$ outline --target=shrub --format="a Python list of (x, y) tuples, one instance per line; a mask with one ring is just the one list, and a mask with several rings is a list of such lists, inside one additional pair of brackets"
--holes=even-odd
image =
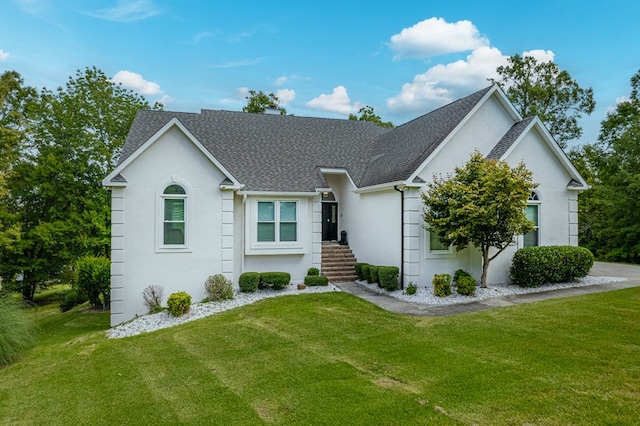
[(209, 301), (230, 300), (234, 298), (231, 280), (229, 280), (221, 274), (217, 274), (209, 277), (205, 282), (205, 290), (207, 294)]
[(239, 280), (239, 287), (241, 292), (252, 293), (258, 289), (260, 281), (260, 274), (256, 272), (245, 272), (240, 275)]
[(372, 265), (370, 265), (369, 270), (369, 274), (371, 278), (371, 282), (370, 280), (369, 283), (379, 283), (378, 268), (378, 266)]
[(0, 295), (0, 366), (8, 365), (16, 359), (22, 351), (32, 347), (36, 342), (36, 332), (35, 323), (26, 314), (23, 309), (25, 303), (16, 301), (7, 296)]
[(167, 300), (168, 311), (172, 316), (177, 317), (185, 314), (190, 311), (191, 301), (191, 297), (187, 292), (182, 291), (171, 294)]
[(394, 266), (378, 266), (378, 276), (381, 287), (389, 291), (393, 291), (398, 289), (399, 282), (398, 281), (399, 272), (399, 268)]
[(312, 267), (313, 268), (309, 268), (307, 272), (307, 276), (318, 276), (320, 275), (320, 271), (318, 268)]
[(364, 265), (368, 265), (367, 263), (357, 262), (359, 263), (355, 263), (355, 270), (358, 280), (363, 281), (361, 280), (365, 280), (365, 278), (363, 274), (363, 270), (362, 269)]
[(415, 295), (417, 291), (418, 287), (415, 283), (411, 282), (406, 288), (405, 291), (407, 295)]
[(361, 268), (362, 274), (362, 280), (365, 280), (370, 283), (371, 282), (370, 267), (372, 265), (367, 264), (363, 264)]
[[(91, 305), (95, 308), (101, 307), (108, 308), (110, 300), (110, 279), (111, 271), (110, 260), (105, 257), (86, 256), (79, 259), (77, 263), (78, 273), (78, 287), (85, 292)], [(99, 301), (102, 294), (103, 302)]]
[(148, 308), (148, 313), (151, 314), (163, 311), (162, 302), (164, 290), (162, 286), (156, 285), (152, 285), (145, 288), (142, 293), (143, 297), (143, 301), (144, 305)]
[(540, 285), (574, 281), (587, 275), (593, 265), (594, 255), (587, 249), (582, 247), (566, 246), (540, 246), (520, 249), (514, 255), (510, 271), (510, 277), (511, 283), (523, 287), (535, 287)]
[(451, 275), (444, 273), (442, 274), (438, 274), (434, 275), (432, 282), (434, 289), (434, 295), (439, 297), (443, 297), (447, 296), (451, 294)]
[(470, 276), (472, 275), (468, 272), (462, 269), (459, 269), (454, 272), (453, 281), (457, 283), (460, 278), (464, 276)]
[(60, 305), (60, 309), (62, 312), (66, 312), (70, 310), (74, 307), (80, 305), (88, 300), (88, 298), (84, 291), (82, 291), (75, 283), (70, 290), (65, 291), (62, 295), (63, 299)]
[(289, 273), (285, 272), (264, 272), (260, 274), (260, 281), (262, 288), (271, 288), (275, 290), (280, 290), (286, 287), (290, 282), (291, 277)]
[(329, 281), (327, 277), (323, 276), (315, 275), (307, 275), (304, 280), (304, 284), (308, 286), (328, 286)]
[(458, 277), (457, 284), (457, 293), (461, 295), (471, 296), (475, 294), (476, 284), (476, 279), (470, 275), (463, 275)]

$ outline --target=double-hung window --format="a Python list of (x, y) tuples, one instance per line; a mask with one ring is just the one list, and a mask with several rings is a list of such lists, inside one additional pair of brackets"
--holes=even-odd
[(186, 243), (186, 205), (187, 197), (186, 192), (181, 185), (173, 184), (166, 187), (162, 195), (163, 203), (163, 245), (168, 246), (176, 246), (180, 245), (184, 246)]
[(540, 202), (538, 194), (536, 192), (532, 192), (528, 200), (528, 203), (525, 209), (525, 214), (528, 220), (532, 222), (534, 226), (533, 230), (526, 234), (524, 234), (523, 241), (523, 247), (534, 247), (539, 245), (539, 212)]
[(278, 243), (283, 242), (294, 242), (298, 241), (298, 205), (297, 201), (279, 201), (258, 201), (257, 228), (257, 240), (259, 243), (266, 242)]

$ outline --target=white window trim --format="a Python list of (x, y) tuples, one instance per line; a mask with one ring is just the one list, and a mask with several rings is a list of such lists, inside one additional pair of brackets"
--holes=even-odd
[(425, 258), (429, 259), (430, 258), (452, 258), (456, 257), (455, 249), (452, 243), (447, 250), (431, 250), (430, 243), (430, 231), (426, 228), (424, 234), (425, 244)]
[[(173, 176), (157, 187), (156, 196), (156, 206), (155, 249), (156, 253), (167, 253), (190, 252), (189, 243), (190, 225), (193, 221), (192, 216), (193, 205), (192, 194), (192, 190), (189, 184), (182, 179)], [(185, 219), (184, 244), (164, 244), (164, 199), (175, 199), (177, 198), (184, 199), (184, 217)], [(164, 190), (171, 185), (179, 185), (184, 189), (186, 194), (164, 194)]]
[[(527, 202), (527, 206), (532, 205), (537, 206), (538, 210), (538, 224), (537, 228), (538, 238), (538, 242), (537, 246), (543, 246), (542, 239), (542, 235), (540, 231), (541, 227), (541, 221), (542, 223), (541, 216), (542, 214), (540, 193), (536, 191), (532, 191), (532, 195), (535, 194), (535, 198), (530, 196)], [(518, 235), (518, 248), (524, 248), (524, 235)]]
[[(248, 203), (248, 213), (245, 220), (246, 233), (245, 250), (245, 254), (250, 255), (255, 255), (264, 254), (268, 255), (275, 254), (304, 254), (308, 252), (306, 241), (306, 231), (309, 202), (306, 198), (273, 197), (273, 198), (260, 197), (251, 199)], [(257, 240), (258, 234), (258, 202), (276, 202), (275, 208), (278, 214), (276, 214), (276, 238), (279, 223), (278, 216), (280, 202), (296, 202), (296, 233), (297, 241), (290, 241), (260, 242)]]

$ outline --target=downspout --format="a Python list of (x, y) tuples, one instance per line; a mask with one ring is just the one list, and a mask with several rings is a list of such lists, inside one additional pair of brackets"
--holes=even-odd
[(246, 204), (247, 194), (243, 194), (242, 205), (242, 214), (241, 237), (241, 267), (240, 274), (244, 273), (245, 267), (245, 247), (246, 241), (245, 237), (246, 231)]
[(399, 281), (400, 285), (400, 289), (404, 289), (404, 192), (407, 188), (403, 185), (395, 185), (393, 189), (400, 193), (401, 197), (400, 209), (401, 217), (401, 252), (400, 273), (400, 277)]

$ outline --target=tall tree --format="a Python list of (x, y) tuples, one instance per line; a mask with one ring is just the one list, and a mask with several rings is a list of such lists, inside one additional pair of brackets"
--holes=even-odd
[(280, 105), (280, 99), (273, 93), (266, 94), (262, 91), (249, 90), (249, 94), (246, 98), (248, 101), (246, 106), (241, 109), (245, 112), (256, 113), (263, 113), (269, 109), (279, 111), (279, 115), (286, 115), (287, 113), (285, 108)]
[(20, 227), (20, 240), (15, 244), (3, 247), (0, 252), (0, 273), (4, 279), (10, 280), (22, 275), (22, 290), (24, 299), (31, 300), (37, 287), (57, 278), (71, 261), (85, 254), (108, 255), (110, 214), (108, 193), (99, 183), (113, 166), (137, 110), (151, 107), (142, 97), (112, 82), (96, 67), (77, 72), (75, 78), (70, 77), (65, 87), (52, 91), (43, 88), (38, 106), (32, 113), (34, 126), (31, 130), (26, 144), (7, 181), (9, 196), (8, 209), (14, 216)]
[(383, 122), (380, 116), (374, 113), (374, 108), (368, 105), (360, 108), (358, 112), (360, 116), (353, 114), (349, 114), (348, 120), (366, 121), (373, 122), (379, 126), (384, 127), (393, 128), (394, 126), (392, 122)]
[[(437, 233), (443, 243), (455, 245), (456, 250), (461, 250), (472, 244), (481, 250), (483, 260), (481, 282), (481, 287), (487, 287), (486, 279), (490, 262), (512, 244), (515, 236), (529, 232), (533, 229), (533, 225), (525, 216), (525, 208), (531, 192), (537, 185), (533, 183), (531, 174), (522, 163), (512, 169), (506, 162), (485, 159), (477, 150), (463, 167), (457, 167), (452, 175), (436, 178), (428, 186), (428, 190), (421, 194), (424, 206), (423, 219), (429, 231)], [(491, 247), (496, 250), (493, 256), (489, 254)]]
[(583, 114), (591, 114), (595, 108), (595, 102), (592, 88), (582, 89), (566, 70), (561, 70), (553, 61), (539, 62), (532, 56), (521, 56), (517, 54), (508, 59), (508, 65), (496, 68), (501, 79), (489, 79), (504, 89), (508, 97), (523, 117), (537, 116), (545, 123), (549, 130), (561, 147), (565, 148), (567, 141), (581, 137), (582, 129), (577, 123)]

